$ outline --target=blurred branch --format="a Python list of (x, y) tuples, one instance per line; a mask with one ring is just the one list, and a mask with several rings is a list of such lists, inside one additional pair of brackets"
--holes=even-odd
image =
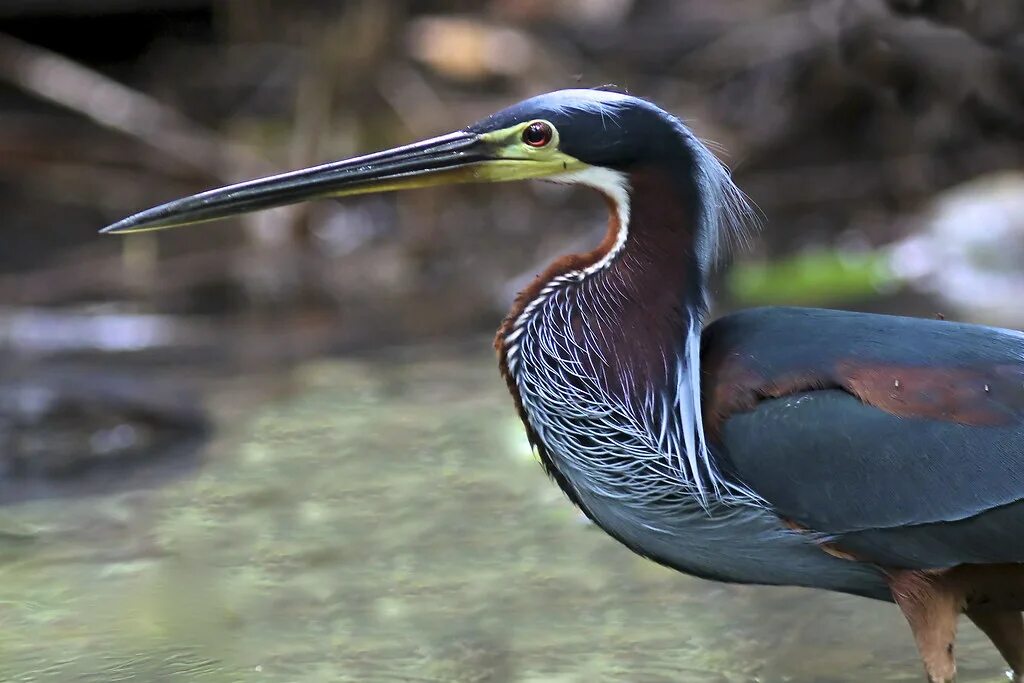
[(248, 175), (267, 168), (267, 163), (244, 147), (223, 139), (152, 98), (58, 54), (26, 43), (6, 35), (0, 35), (0, 79), (31, 94), (76, 112), (105, 127), (129, 136), (204, 176), (230, 182), (241, 168)]
[[(156, 100), (61, 55), (0, 33), (0, 79), (38, 97), (78, 113), (102, 126), (133, 138), (205, 178), (224, 184), (270, 173), (272, 168), (266, 161), (246, 148), (223, 138)], [(281, 242), (279, 235), (288, 235), (280, 227), (291, 223), (296, 212), (290, 206), (239, 217), (251, 240), (259, 245), (274, 246)], [(142, 244), (150, 244), (147, 253), (157, 254), (151, 236), (144, 236)], [(127, 266), (133, 251), (129, 250), (130, 241), (126, 241), (123, 266)]]
[(179, 10), (191, 8), (200, 8), (208, 4), (209, 0), (5, 0), (0, 6), (0, 17), (13, 18), (60, 15), (65, 16), (85, 15), (92, 16), (103, 13), (115, 14), (143, 9), (149, 12), (164, 10)]

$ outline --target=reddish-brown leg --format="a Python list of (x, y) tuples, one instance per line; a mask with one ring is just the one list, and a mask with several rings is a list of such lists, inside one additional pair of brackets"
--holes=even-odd
[(937, 578), (914, 572), (901, 572), (891, 576), (889, 582), (893, 597), (909, 623), (930, 683), (953, 683), (956, 670), (954, 651), (957, 619), (962, 609), (962, 601), (959, 595)]
[(1020, 612), (1011, 611), (968, 609), (966, 614), (990, 639), (1002, 655), (1014, 673), (1014, 683), (1024, 683), (1024, 618)]

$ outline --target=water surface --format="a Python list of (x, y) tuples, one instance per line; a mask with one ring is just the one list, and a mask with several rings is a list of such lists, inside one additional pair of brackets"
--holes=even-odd
[[(306, 682), (425, 681), (561, 683), (599, 681), (788, 682), (917, 681), (921, 678), (909, 631), (892, 605), (798, 589), (727, 586), (684, 577), (635, 556), (581, 519), (533, 460), (485, 343), (478, 354), (409, 350), (378, 359), (316, 362), (297, 369), (287, 380), (288, 391), (267, 402), (252, 401), (245, 382), (233, 383), (212, 400), (219, 414), (230, 418), (208, 450), (203, 468), (154, 490), (27, 503), (0, 510), (0, 681)], [(962, 681), (1003, 681), (995, 652), (965, 622), (959, 648)]]

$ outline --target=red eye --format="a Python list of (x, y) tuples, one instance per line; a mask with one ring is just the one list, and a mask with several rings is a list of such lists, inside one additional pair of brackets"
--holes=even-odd
[(532, 123), (523, 130), (522, 137), (523, 142), (532, 147), (538, 148), (546, 146), (552, 139), (553, 135), (553, 131), (550, 125), (542, 121), (537, 121)]

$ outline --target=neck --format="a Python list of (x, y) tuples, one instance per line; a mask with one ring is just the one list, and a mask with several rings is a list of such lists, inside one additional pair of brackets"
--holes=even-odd
[[(503, 363), (516, 361), (517, 341), (544, 302), (560, 290), (570, 290), (581, 309), (573, 325), (594, 333), (607, 370), (628, 369), (631, 375), (643, 370), (636, 379), (656, 380), (665, 374), (666, 362), (692, 328), (699, 330), (707, 307), (705, 289), (706, 274), (699, 255), (697, 226), (700, 213), (695, 191), (686, 189), (685, 178), (668, 167), (647, 167), (626, 174), (604, 170), (602, 178), (587, 178), (602, 192), (609, 206), (608, 228), (602, 241), (592, 251), (564, 256), (553, 262), (518, 296), (497, 334), (496, 346)], [(610, 377), (615, 385), (622, 383)]]
[(603, 190), (611, 208), (607, 235), (594, 251), (559, 258), (521, 294), (500, 328), (496, 341), (500, 364), (531, 438), (547, 468), (573, 496), (565, 480), (574, 479), (564, 458), (574, 458), (581, 442), (565, 442), (563, 431), (607, 430), (600, 420), (614, 413), (620, 422), (609, 429), (624, 431), (627, 423), (647, 431), (624, 437), (639, 440), (651, 437), (664, 442), (655, 446), (680, 474), (675, 483), (699, 494), (718, 489), (718, 476), (709, 462), (700, 421), (699, 336), (706, 308), (705, 289), (706, 272), (699, 231), (704, 213), (695, 183), (687, 183), (685, 170), (653, 165), (619, 177), (622, 194)]

